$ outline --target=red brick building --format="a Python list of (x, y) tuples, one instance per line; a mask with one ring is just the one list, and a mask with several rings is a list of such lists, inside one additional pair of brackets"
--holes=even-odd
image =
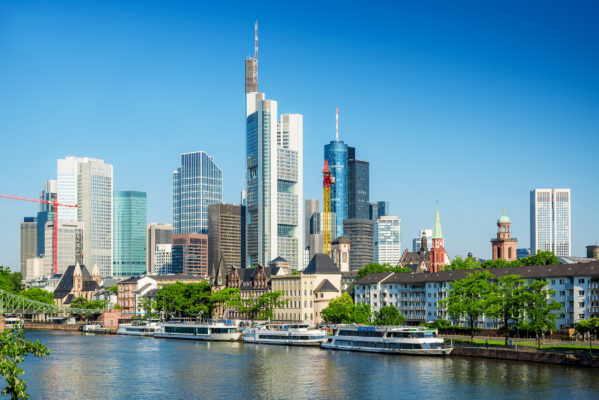
[(208, 235), (204, 234), (180, 234), (172, 236), (172, 268), (175, 273), (181, 273), (185, 275), (191, 275), (206, 278), (208, 277)]
[(449, 264), (449, 257), (448, 257), (444, 247), (444, 240), (442, 234), (438, 205), (437, 204), (435, 223), (433, 231), (432, 246), (430, 253), (431, 260), (430, 267), (430, 272), (435, 273), (442, 269), (445, 265)]

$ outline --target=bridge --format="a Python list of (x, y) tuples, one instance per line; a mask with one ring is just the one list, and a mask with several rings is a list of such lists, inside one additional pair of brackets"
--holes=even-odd
[(100, 314), (105, 310), (101, 309), (89, 309), (73, 308), (69, 306), (60, 306), (37, 301), (5, 291), (0, 289), (0, 315), (5, 314), (47, 314), (51, 315), (56, 314)]

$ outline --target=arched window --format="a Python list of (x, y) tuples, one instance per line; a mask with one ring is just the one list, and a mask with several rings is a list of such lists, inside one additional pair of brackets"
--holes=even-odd
[(512, 247), (508, 248), (508, 258), (511, 259), (512, 257), (512, 248), (510, 248)]

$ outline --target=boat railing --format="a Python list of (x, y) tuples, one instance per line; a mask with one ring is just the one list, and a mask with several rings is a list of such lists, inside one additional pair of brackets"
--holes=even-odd
[(397, 330), (409, 332), (424, 332), (437, 331), (436, 329), (427, 327), (419, 326), (392, 325), (375, 325), (353, 324), (339, 324), (329, 327), (334, 329), (341, 328), (348, 328), (370, 330), (374, 331), (379, 330)]

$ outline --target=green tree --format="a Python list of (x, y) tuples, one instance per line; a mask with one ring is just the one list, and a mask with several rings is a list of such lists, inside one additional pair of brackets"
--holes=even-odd
[(586, 320), (582, 320), (575, 324), (575, 328), (576, 332), (584, 336), (587, 333), (589, 340), (589, 350), (592, 355), (592, 337), (599, 335), (599, 318), (595, 317)]
[(370, 324), (371, 312), (370, 305), (362, 303), (358, 303), (360, 304), (355, 304), (350, 314), (350, 319), (351, 323), (362, 324), (366, 325)]
[(351, 319), (354, 306), (353, 301), (350, 295), (346, 291), (340, 296), (331, 300), (326, 308), (322, 310), (322, 316), (324, 320), (330, 323), (334, 324), (347, 323), (351, 323)]
[(288, 299), (284, 299), (280, 298), (284, 295), (284, 291), (274, 291), (272, 292), (268, 292), (256, 297), (243, 300), (243, 305), (237, 309), (238, 311), (246, 315), (247, 318), (252, 321), (257, 320), (270, 320), (274, 318), (273, 311), (274, 308), (279, 308), (283, 307), (288, 303)]
[(445, 270), (467, 270), (481, 268), (481, 263), (470, 257), (464, 258), (460, 256), (456, 256), (452, 261), (450, 265), (444, 267)]
[(3, 396), (9, 395), (11, 400), (24, 399), (30, 398), (26, 392), (27, 386), (25, 381), (19, 378), (24, 372), (20, 365), (23, 361), (25, 356), (31, 354), (38, 357), (47, 356), (50, 352), (44, 345), (37, 340), (33, 342), (25, 339), (22, 330), (17, 330), (5, 329), (0, 335), (0, 373), (4, 378), (6, 382), (6, 386), (1, 392)]
[(213, 315), (215, 310), (222, 315), (226, 308), (231, 307), (238, 308), (242, 306), (241, 298), (240, 293), (240, 289), (236, 288), (225, 288), (211, 294), (209, 298), (208, 308), (209, 315)]
[(373, 322), (374, 325), (404, 325), (406, 322), (406, 317), (399, 313), (398, 309), (393, 306), (389, 305), (381, 307), (380, 311), (376, 312), (374, 316), (375, 318)]
[(441, 308), (445, 308), (453, 320), (459, 320), (462, 316), (467, 319), (472, 341), (474, 340), (474, 330), (476, 321), (487, 312), (487, 296), (492, 292), (493, 284), (489, 281), (495, 277), (487, 271), (477, 271), (474, 273), (468, 274), (466, 278), (456, 281), (451, 284), (451, 289), (447, 298), (439, 301)]
[(85, 297), (75, 297), (71, 302), (70, 307), (73, 308), (84, 309), (88, 301)]
[(37, 301), (48, 304), (54, 304), (53, 297), (53, 293), (47, 291), (39, 288), (30, 288), (22, 291), (18, 295), (28, 298), (32, 300)]
[(149, 315), (151, 317), (155, 317), (156, 302), (154, 299), (144, 296), (140, 298), (139, 305), (139, 309), (143, 309), (145, 313)]
[(4, 266), (0, 266), (0, 289), (12, 293), (18, 293), (22, 288), (22, 276), (21, 272), (12, 272), (9, 268)]
[(358, 271), (357, 275), (357, 279), (360, 279), (368, 274), (386, 272), (403, 273), (407, 273), (412, 272), (409, 267), (405, 267), (397, 266), (395, 267), (388, 264), (369, 263)]
[(522, 279), (517, 275), (509, 275), (499, 278), (497, 283), (489, 294), (488, 301), (488, 315), (502, 320), (505, 331), (505, 345), (508, 346), (510, 322), (517, 325), (519, 323), (520, 317), (524, 312), (526, 305), (525, 289), (526, 281)]
[(546, 289), (547, 281), (535, 280), (525, 288), (524, 294), (526, 305), (526, 320), (530, 327), (536, 333), (538, 348), (540, 349), (542, 345), (542, 334), (556, 329), (555, 322), (557, 318), (556, 311), (562, 310), (562, 304), (549, 297), (555, 295), (555, 291), (551, 289)]
[(115, 284), (115, 285), (110, 286), (108, 289), (108, 291), (115, 293), (118, 293), (118, 285)]
[(176, 315), (181, 316), (189, 303), (188, 299), (185, 298), (185, 287), (186, 285), (180, 282), (176, 282), (176, 283), (169, 285), (163, 287), (157, 291), (156, 306), (159, 311), (163, 312), (167, 319)]

